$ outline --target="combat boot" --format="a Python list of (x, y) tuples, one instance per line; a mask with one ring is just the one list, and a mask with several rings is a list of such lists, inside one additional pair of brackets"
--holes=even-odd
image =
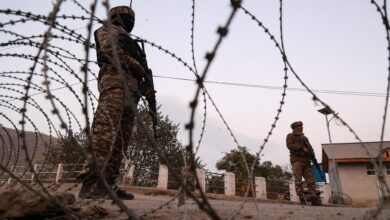
[(306, 202), (304, 197), (300, 197), (299, 199), (300, 203), (300, 205), (306, 205)]
[[(81, 197), (79, 193), (79, 198), (90, 199), (112, 199), (111, 195), (110, 194), (105, 186), (101, 180), (98, 180), (96, 184), (95, 183), (87, 193), (83, 193)], [(111, 188), (118, 197), (119, 199), (124, 200), (132, 200), (134, 199), (134, 195), (130, 193), (124, 191), (120, 189), (117, 185), (112, 183), (109, 180), (108, 183)]]
[(116, 185), (115, 185), (113, 189), (116, 194), (120, 199), (125, 200), (132, 200), (134, 199), (134, 195), (125, 191), (121, 189)]
[(90, 174), (89, 174), (82, 176), (82, 185), (78, 195), (79, 198), (87, 198), (91, 192), (91, 191), (96, 185), (98, 179), (97, 176), (94, 176)]
[(322, 206), (320, 197), (314, 197), (312, 198), (311, 199), (311, 205), (314, 206), (321, 206), (321, 204)]
[[(107, 182), (111, 187), (111, 188), (121, 200), (132, 200), (134, 199), (134, 195), (123, 190), (119, 188), (117, 184), (116, 183), (116, 178), (107, 178)], [(101, 182), (99, 182), (99, 184), (104, 184)], [(104, 185), (103, 187), (105, 188)]]

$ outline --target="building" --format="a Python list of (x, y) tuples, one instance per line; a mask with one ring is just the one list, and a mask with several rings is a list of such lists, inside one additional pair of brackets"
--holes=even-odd
[(385, 141), (382, 145), (382, 150), (380, 153), (380, 146), (381, 142), (345, 143), (322, 144), (322, 159), (324, 170), (324, 172), (329, 174), (329, 181), (332, 195), (343, 195), (344, 198), (350, 198), (353, 205), (360, 206), (366, 206), (371, 205), (377, 202), (381, 195), (379, 188), (375, 169), (371, 161), (371, 156), (376, 162), (382, 156), (385, 168), (385, 178), (388, 183), (390, 179), (390, 141)]

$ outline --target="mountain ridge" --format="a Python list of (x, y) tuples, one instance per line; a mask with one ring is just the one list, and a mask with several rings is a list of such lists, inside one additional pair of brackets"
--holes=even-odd
[[(23, 140), (20, 136), (20, 130), (4, 127), (0, 127), (0, 139), (1, 143), (0, 148), (0, 160), (2, 165), (8, 167), (15, 165), (25, 165), (27, 162), (26, 157), (27, 159), (26, 151), (22, 147)], [(58, 138), (39, 132), (29, 131), (25, 131), (24, 134), (28, 155), (32, 163), (35, 164), (43, 163), (45, 158), (43, 157), (51, 145), (56, 144)]]

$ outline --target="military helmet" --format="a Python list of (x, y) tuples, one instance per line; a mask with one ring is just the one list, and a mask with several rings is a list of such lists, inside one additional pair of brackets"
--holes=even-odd
[(302, 121), (295, 121), (297, 122), (293, 122), (290, 126), (292, 129), (297, 128), (295, 127), (302, 126), (303, 125)]
[(118, 6), (113, 8), (109, 11), (109, 17), (114, 25), (118, 25), (122, 27), (125, 30), (130, 33), (132, 30), (134, 26), (135, 15), (134, 10), (127, 6)]
[(111, 10), (109, 12), (109, 17), (112, 19), (114, 16), (119, 15), (125, 15), (125, 16), (127, 15), (133, 18), (134, 20), (135, 14), (134, 12), (130, 7), (126, 6), (116, 6), (118, 7), (111, 8)]

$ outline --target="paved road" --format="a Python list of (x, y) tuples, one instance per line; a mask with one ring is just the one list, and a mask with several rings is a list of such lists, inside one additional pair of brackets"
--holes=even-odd
[[(213, 207), (221, 218), (225, 219), (229, 219), (233, 216), (240, 210), (235, 219), (268, 219), (272, 220), (293, 219), (301, 220), (310, 219), (357, 219), (363, 219), (365, 213), (371, 209), (365, 208), (339, 207), (330, 207), (328, 206), (316, 207), (308, 205), (304, 206), (291, 204), (273, 203), (264, 202), (258, 203), (258, 210), (253, 202), (245, 203), (244, 207), (240, 209), (242, 202), (238, 201), (216, 200), (209, 200)], [(142, 219), (184, 219), (184, 215), (188, 217), (185, 219), (211, 219), (205, 212), (199, 210), (198, 206), (191, 200), (187, 200), (186, 206), (177, 207), (178, 202), (177, 199), (163, 208), (151, 213), (151, 211), (170, 201), (174, 197), (164, 196), (142, 195), (136, 194), (135, 200), (124, 202), (137, 216), (142, 216)], [(127, 219), (125, 214), (118, 214), (118, 208), (112, 206), (108, 201), (101, 205), (111, 211), (107, 219)], [(390, 209), (385, 209), (381, 214), (378, 219), (390, 219)], [(148, 213), (147, 216), (143, 214)]]

